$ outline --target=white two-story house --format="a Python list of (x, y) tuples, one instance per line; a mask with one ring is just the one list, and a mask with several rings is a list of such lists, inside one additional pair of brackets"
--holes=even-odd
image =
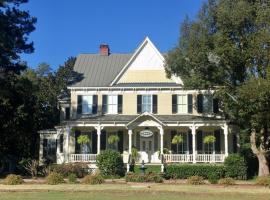
[[(144, 162), (153, 164), (172, 163), (222, 163), (227, 155), (238, 150), (238, 136), (236, 128), (223, 118), (218, 106), (219, 102), (213, 96), (213, 90), (202, 91), (198, 90), (185, 90), (180, 76), (167, 78), (164, 67), (165, 58), (147, 37), (133, 53), (127, 54), (111, 53), (108, 45), (100, 45), (100, 52), (96, 54), (80, 54), (77, 59), (73, 70), (82, 77), (74, 84), (69, 86), (70, 94), (68, 98), (62, 99), (59, 103), (61, 111), (61, 123), (52, 130), (46, 130), (40, 131), (40, 159), (49, 158), (58, 163), (78, 162), (95, 163), (97, 154), (106, 149), (110, 148), (120, 152), (123, 156), (124, 163), (128, 163), (128, 158), (131, 153), (132, 148), (136, 148), (139, 153), (138, 163)], [(78, 144), (77, 139), (81, 134), (89, 136), (89, 142), (83, 146)], [(212, 134), (215, 138), (215, 142), (208, 144), (204, 143), (204, 138)], [(111, 135), (118, 135), (118, 141), (112, 144), (107, 141)], [(172, 140), (176, 135), (181, 135), (182, 142), (178, 144), (173, 144)]]

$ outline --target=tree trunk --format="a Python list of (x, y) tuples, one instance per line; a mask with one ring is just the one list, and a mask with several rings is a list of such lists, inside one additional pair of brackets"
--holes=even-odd
[(269, 169), (268, 162), (266, 156), (267, 152), (266, 151), (261, 149), (259, 150), (256, 145), (256, 131), (254, 130), (252, 130), (250, 138), (251, 148), (253, 153), (257, 156), (259, 164), (259, 169), (258, 176), (268, 176), (269, 174)]

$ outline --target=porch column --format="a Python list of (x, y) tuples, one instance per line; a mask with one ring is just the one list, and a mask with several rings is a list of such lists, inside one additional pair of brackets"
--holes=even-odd
[(66, 147), (65, 149), (66, 153), (65, 151), (66, 158), (66, 162), (69, 162), (69, 147), (70, 133), (71, 128), (68, 126), (66, 128), (67, 135), (66, 136), (66, 140), (65, 147)]
[(192, 150), (193, 154), (193, 163), (196, 163), (196, 128), (194, 124), (192, 127), (192, 148), (193, 152)]
[(164, 142), (163, 139), (164, 131), (163, 127), (161, 127), (159, 128), (160, 132), (160, 148), (161, 162), (161, 172), (164, 172), (163, 155), (164, 152), (163, 151), (163, 146)]
[(128, 142), (129, 145), (128, 152), (130, 156), (132, 152), (132, 132), (133, 134), (132, 129), (128, 129), (129, 140), (129, 144)]
[(224, 143), (225, 145), (224, 144), (225, 148), (225, 157), (229, 156), (228, 155), (228, 125), (225, 123), (223, 128), (224, 132)]
[(43, 141), (44, 139), (43, 134), (39, 133), (40, 135), (40, 139), (39, 154), (39, 163), (40, 165), (43, 164)]
[(100, 135), (101, 137), (101, 133), (102, 127), (100, 126), (98, 126), (96, 127), (95, 128), (97, 132), (97, 154), (100, 154), (101, 138)]

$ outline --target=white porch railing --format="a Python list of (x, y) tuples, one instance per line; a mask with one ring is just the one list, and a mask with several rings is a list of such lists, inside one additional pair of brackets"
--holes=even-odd
[[(207, 163), (220, 163), (224, 162), (225, 156), (225, 154), (196, 154), (195, 159), (196, 162)], [(193, 154), (164, 154), (164, 156), (165, 162), (170, 163), (180, 163), (193, 162)]]
[(69, 162), (91, 162), (89, 163), (93, 162), (97, 162), (96, 161), (97, 154), (70, 154), (69, 158)]

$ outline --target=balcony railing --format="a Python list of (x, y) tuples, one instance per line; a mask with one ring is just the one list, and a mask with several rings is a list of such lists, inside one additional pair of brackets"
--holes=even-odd
[[(196, 154), (195, 159), (196, 162), (200, 163), (220, 163), (224, 162), (225, 156), (225, 154)], [(193, 154), (164, 154), (164, 156), (165, 162), (170, 163), (182, 163), (193, 162)]]
[(76, 162), (80, 162), (95, 163), (96, 162), (96, 158), (97, 154), (70, 154), (69, 158), (69, 162), (73, 162), (72, 163)]

